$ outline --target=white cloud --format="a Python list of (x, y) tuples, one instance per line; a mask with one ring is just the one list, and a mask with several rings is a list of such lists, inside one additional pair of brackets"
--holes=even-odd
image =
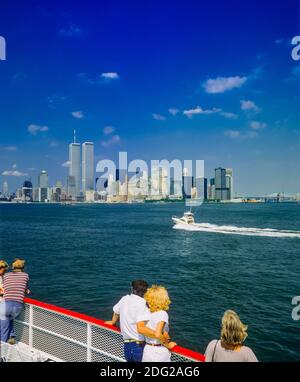
[(5, 146), (3, 149), (6, 151), (17, 151), (17, 147), (15, 146)]
[(109, 83), (114, 80), (116, 80), (120, 78), (119, 74), (115, 72), (109, 72), (103, 73), (99, 75), (91, 75), (87, 73), (83, 72), (77, 74), (77, 78), (86, 83), (93, 86), (98, 85), (104, 85)]
[(257, 113), (261, 111), (259, 107), (252, 101), (248, 100), (241, 100), (240, 102), (242, 110), (248, 112), (253, 112)]
[(116, 72), (105, 72), (107, 73), (102, 73), (101, 76), (103, 78), (111, 80), (114, 79), (119, 79), (119, 74)]
[(103, 130), (103, 133), (106, 135), (108, 135), (115, 131), (115, 128), (112, 126), (105, 126)]
[(62, 162), (62, 167), (69, 167), (71, 163), (71, 161), (67, 161), (63, 163)]
[(256, 130), (261, 130), (266, 128), (267, 126), (267, 124), (263, 122), (253, 121), (251, 121), (250, 124), (250, 128)]
[(166, 119), (167, 118), (159, 114), (155, 113), (152, 114), (153, 119), (160, 121), (165, 121)]
[(75, 111), (71, 113), (74, 118), (78, 119), (82, 119), (84, 116), (82, 111)]
[(12, 167), (14, 169), (18, 168), (17, 167), (17, 164), (13, 164)]
[(64, 95), (54, 94), (52, 95), (47, 97), (47, 103), (49, 108), (55, 109), (63, 104), (67, 99)]
[(180, 112), (179, 109), (175, 108), (169, 108), (168, 111), (171, 115), (175, 116)]
[(218, 113), (222, 112), (222, 109), (214, 108), (209, 110), (205, 110), (200, 107), (200, 106), (195, 107), (197, 108), (186, 110), (184, 110), (183, 113), (185, 115), (189, 118), (191, 118), (195, 115), (199, 115), (203, 114), (206, 115)]
[(241, 134), (240, 135), (240, 131), (234, 130), (226, 130), (224, 134), (228, 137), (234, 139), (239, 138)]
[(234, 113), (228, 112), (223, 112), (222, 110), (221, 115), (228, 119), (238, 119), (238, 115)]
[(23, 177), (28, 175), (27, 173), (23, 173), (15, 170), (14, 171), (10, 171), (8, 170), (6, 171), (5, 171), (1, 174), (4, 176), (10, 176), (19, 177)]
[(232, 139), (252, 139), (257, 137), (258, 135), (258, 133), (254, 131), (247, 132), (245, 133), (241, 133), (240, 131), (236, 130), (228, 130), (224, 132), (224, 135)]
[(227, 91), (231, 90), (235, 88), (239, 88), (243, 85), (244, 85), (247, 80), (247, 77), (233, 76), (235, 77), (218, 77), (215, 79), (210, 79), (206, 81), (203, 85), (204, 88), (206, 92), (212, 94), (223, 93)]
[(54, 140), (52, 140), (49, 145), (51, 148), (54, 148), (59, 146), (60, 144), (58, 141)]
[(60, 36), (69, 37), (78, 37), (82, 35), (82, 31), (79, 27), (75, 25), (71, 25), (71, 26), (67, 28), (68, 29), (63, 28), (59, 30), (59, 34)]
[(27, 129), (30, 134), (35, 135), (39, 132), (45, 132), (49, 130), (48, 126), (43, 126), (32, 124), (30, 125), (29, 125)]
[(121, 140), (119, 135), (116, 135), (112, 136), (112, 138), (106, 141), (102, 141), (101, 144), (103, 147), (107, 147), (111, 146), (115, 144), (118, 144), (120, 141)]

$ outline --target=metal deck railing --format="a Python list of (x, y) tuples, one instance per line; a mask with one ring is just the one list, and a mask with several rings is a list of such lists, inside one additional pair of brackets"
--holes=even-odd
[[(101, 320), (82, 314), (35, 300), (26, 298), (25, 301), (25, 309), (15, 322), (15, 329), (17, 336), (17, 340), (27, 345), (30, 350), (41, 352), (51, 360), (59, 362), (112, 362), (116, 361), (123, 362), (125, 361), (123, 353), (123, 342), (121, 334), (118, 328), (107, 325)], [(181, 347), (177, 346), (172, 350), (172, 362), (202, 362), (206, 360), (203, 355)]]

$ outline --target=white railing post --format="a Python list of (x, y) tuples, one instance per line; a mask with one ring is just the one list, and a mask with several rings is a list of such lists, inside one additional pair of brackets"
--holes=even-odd
[(87, 362), (91, 362), (92, 358), (91, 352), (92, 340), (92, 331), (91, 324), (87, 323)]
[(29, 308), (29, 347), (32, 348), (33, 348), (33, 307), (30, 303)]

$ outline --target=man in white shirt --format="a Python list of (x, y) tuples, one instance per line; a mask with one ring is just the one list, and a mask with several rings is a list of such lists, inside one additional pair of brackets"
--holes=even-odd
[[(114, 313), (111, 321), (107, 321), (106, 324), (111, 325), (115, 325), (120, 319), (120, 327), (124, 342), (124, 354), (127, 362), (142, 362), (143, 352), (145, 344), (145, 339), (144, 335), (154, 338), (156, 338), (156, 334), (153, 330), (144, 327), (143, 329), (138, 331), (137, 324), (142, 321), (147, 311), (146, 301), (145, 301), (144, 296), (147, 290), (148, 286), (147, 282), (143, 280), (136, 280), (132, 282), (132, 293), (123, 297), (113, 308)], [(162, 341), (167, 339), (162, 337)]]

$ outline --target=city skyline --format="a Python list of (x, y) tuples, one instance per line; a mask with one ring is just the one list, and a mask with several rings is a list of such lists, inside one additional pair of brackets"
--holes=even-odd
[[(26, 179), (36, 179), (42, 169), (46, 168), (52, 185), (58, 179), (65, 179), (69, 173), (67, 146), (75, 128), (80, 142), (94, 142), (95, 162), (104, 158), (115, 160), (119, 151), (127, 151), (131, 159), (140, 158), (148, 162), (152, 159), (203, 159), (206, 164), (206, 174), (212, 174), (215, 167), (235, 168), (235, 190), (242, 195), (262, 195), (278, 192), (296, 194), (300, 192), (300, 163), (299, 94), (300, 76), (299, 63), (291, 59), (292, 37), (299, 33), (299, 14), (295, 11), (297, 2), (291, 0), (290, 5), (255, 1), (246, 10), (240, 2), (231, 0), (225, 5), (215, 1), (210, 4), (200, 4), (195, 1), (165, 3), (153, 2), (138, 6), (135, 1), (122, 2), (116, 0), (104, 5), (94, 4), (84, 9), (67, 1), (41, 7), (33, 0), (16, 8), (9, 4), (0, 7), (3, 18), (0, 33), (6, 40), (7, 50), (6, 61), (0, 61), (1, 104), (0, 124), (2, 132), (0, 146), (0, 184), (7, 181), (12, 192)], [(269, 19), (269, 27), (265, 27), (265, 18)]]

